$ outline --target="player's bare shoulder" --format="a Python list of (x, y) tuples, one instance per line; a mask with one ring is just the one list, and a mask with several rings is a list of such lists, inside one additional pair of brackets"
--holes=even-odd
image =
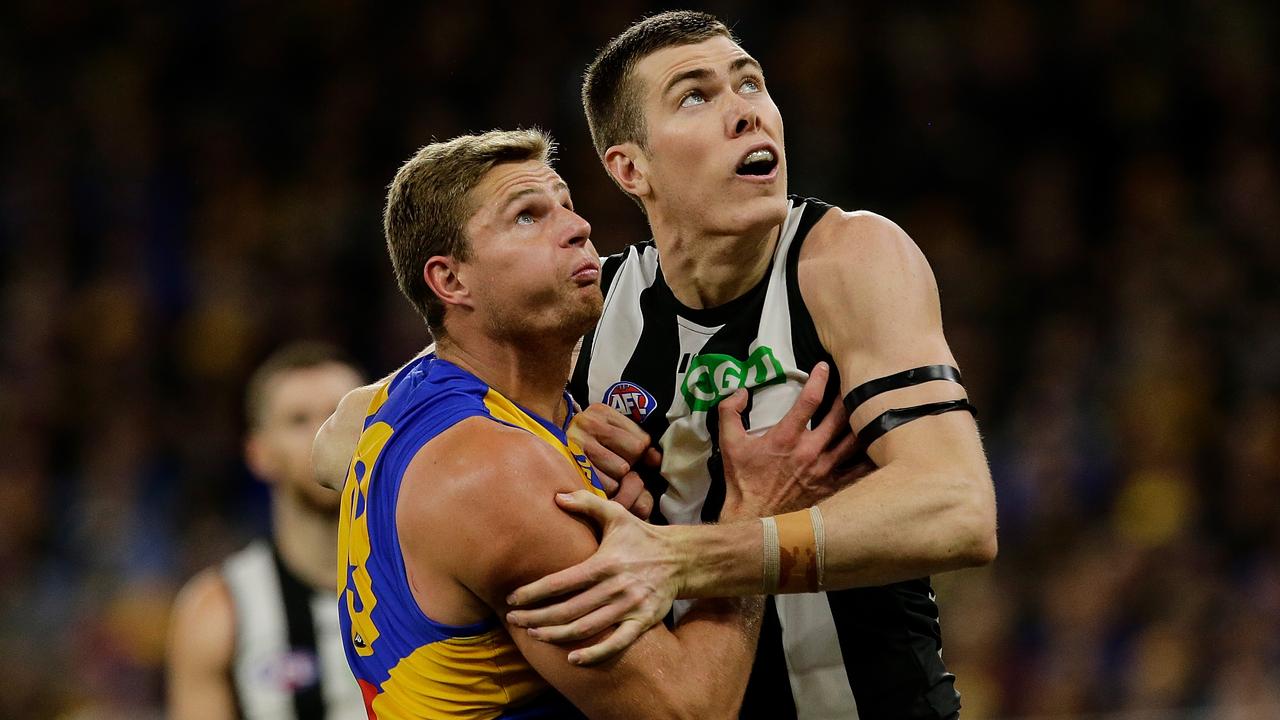
[(367, 412), (375, 397), (385, 388), (386, 381), (358, 387), (349, 391), (340, 401), (334, 412), (321, 427), (313, 441), (312, 456), (312, 467), (316, 482), (333, 490), (341, 491), (346, 478), (350, 462), (358, 441)]
[(824, 346), (845, 366), (863, 361), (846, 355), (851, 349), (894, 345), (885, 339), (906, 333), (942, 343), (938, 288), (931, 268), (918, 246), (900, 226), (883, 216), (867, 211), (847, 212), (834, 207), (817, 222), (802, 245), (797, 267), (797, 277), (802, 296)]
[(477, 416), (462, 420), (436, 437), (418, 452), (406, 473), (406, 477), (422, 473), (430, 479), (432, 492), (437, 498), (455, 498), (459, 503), (485, 498), (491, 506), (496, 492), (508, 497), (535, 495), (545, 497), (550, 493), (581, 489), (563, 478), (572, 478), (571, 470), (564, 458), (530, 432)]
[(235, 615), (233, 601), (228, 587), (217, 567), (210, 567), (198, 573), (184, 586), (175, 599), (170, 622), (169, 649), (171, 658), (177, 665), (212, 666), (220, 667), (229, 666), (234, 652), (235, 632)]
[(822, 283), (837, 280), (836, 276), (873, 283), (879, 280), (908, 280), (911, 284), (922, 283), (932, 287), (933, 276), (925, 257), (911, 237), (898, 225), (886, 217), (867, 210), (849, 211), (832, 208), (814, 225), (801, 249), (798, 270), (802, 287), (809, 284), (806, 280)]

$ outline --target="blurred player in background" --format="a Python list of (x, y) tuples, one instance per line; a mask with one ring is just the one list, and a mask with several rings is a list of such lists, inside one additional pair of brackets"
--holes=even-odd
[(174, 720), (218, 720), (242, 717), (254, 720), (295, 718), (340, 719), (364, 717), (360, 693), (343, 657), (334, 601), (339, 494), (314, 483), (310, 454), (315, 433), (345, 394), (363, 381), (358, 371), (335, 349), (318, 343), (300, 343), (277, 350), (253, 374), (246, 393), (247, 435), (244, 446), (246, 462), (253, 474), (271, 487), (272, 537), (255, 541), (219, 566), (206, 569), (189, 581), (176, 600), (170, 634), (168, 657), (168, 712)]

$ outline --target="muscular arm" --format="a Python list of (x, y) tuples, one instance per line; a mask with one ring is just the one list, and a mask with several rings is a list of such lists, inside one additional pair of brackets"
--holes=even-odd
[[(583, 488), (577, 470), (544, 444), (523, 432), (477, 418), (461, 423), (432, 442), (410, 465), (402, 485), (397, 523), (410, 576), (439, 578), (442, 571), (500, 617), (506, 617), (506, 596), (518, 585), (587, 558), (598, 546), (590, 527), (556, 507), (555, 494)], [(569, 663), (567, 649), (536, 641), (526, 630), (508, 626), (514, 641), (537, 672), (592, 718), (736, 717), (753, 659), (761, 610), (760, 599), (699, 601), (672, 632), (660, 624), (647, 632), (615, 661), (589, 668)]]
[(234, 649), (234, 613), (230, 596), (223, 579), (213, 568), (194, 577), (178, 595), (173, 608), (168, 642), (167, 681), (167, 716), (176, 720), (233, 720), (236, 716), (236, 707), (231, 678), (231, 665)]
[[(872, 443), (867, 453), (879, 469), (820, 504), (827, 523), (827, 579), (834, 586), (875, 585), (991, 562), (996, 552), (996, 515), (994, 491), (975, 421), (970, 413), (958, 411), (920, 418), (894, 429)], [(820, 222), (800, 259), (800, 285), (821, 339), (838, 364), (843, 394), (869, 381), (925, 365), (956, 365), (943, 333), (938, 291), (930, 266), (913, 241), (898, 226), (875, 214), (831, 212)], [(855, 410), (850, 422), (855, 433), (886, 410), (967, 397), (962, 386), (948, 381), (935, 381), (874, 396)]]
[[(990, 562), (996, 554), (994, 491), (975, 421), (968, 412), (951, 412), (917, 419), (883, 435), (866, 450), (878, 469), (818, 504), (825, 518), (827, 588), (879, 585)], [(930, 266), (912, 240), (892, 222), (872, 213), (844, 213), (832, 210), (815, 227), (802, 250), (798, 271), (801, 290), (822, 342), (833, 357), (841, 376), (841, 395), (870, 380), (925, 365), (956, 365), (943, 333), (938, 292)], [(683, 594), (692, 597), (753, 592), (760, 584), (760, 563), (748, 552), (738, 552), (740, 563), (722, 563), (715, 567), (689, 566)], [(849, 421), (855, 433), (886, 410), (966, 397), (962, 386), (946, 381), (935, 381), (874, 396), (855, 411)], [(710, 528), (704, 537), (685, 540), (682, 556), (721, 555), (740, 540), (730, 528)]]

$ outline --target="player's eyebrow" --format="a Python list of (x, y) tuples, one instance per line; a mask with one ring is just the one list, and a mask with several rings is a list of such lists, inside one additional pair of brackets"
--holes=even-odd
[[(675, 75), (667, 84), (663, 91), (663, 95), (667, 94), (680, 83), (689, 80), (704, 80), (715, 75), (712, 70), (705, 68), (694, 68)], [(762, 66), (751, 56), (742, 56), (734, 60), (729, 67), (730, 74), (749, 66), (763, 75)]]
[(763, 74), (762, 66), (753, 58), (749, 56), (746, 56), (737, 58), (730, 66), (730, 72), (735, 72), (749, 66), (759, 73)]
[(704, 80), (710, 77), (714, 74), (711, 70), (704, 68), (696, 68), (679, 73), (673, 77), (667, 84), (663, 91), (664, 95), (668, 94), (679, 84), (687, 80)]
[[(505, 211), (513, 204), (519, 200), (527, 196), (544, 192), (544, 188), (540, 186), (529, 186), (509, 194), (503, 203), (500, 213)], [(566, 182), (559, 180), (552, 185), (555, 191), (563, 190), (568, 194), (569, 188)]]

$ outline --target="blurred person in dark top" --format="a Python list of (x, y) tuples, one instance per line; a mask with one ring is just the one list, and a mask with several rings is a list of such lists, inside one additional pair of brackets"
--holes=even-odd
[(346, 393), (362, 382), (360, 374), (334, 347), (316, 343), (299, 343), (280, 348), (253, 373), (246, 394), (247, 436), (244, 443), (244, 457), (252, 473), (270, 486), (272, 525), (271, 538), (258, 540), (190, 580), (175, 601), (168, 650), (168, 711), (175, 720), (223, 719), (348, 718), (363, 716), (361, 697), (343, 657), (334, 603), (339, 495), (312, 482), (311, 443), (318, 428)]

